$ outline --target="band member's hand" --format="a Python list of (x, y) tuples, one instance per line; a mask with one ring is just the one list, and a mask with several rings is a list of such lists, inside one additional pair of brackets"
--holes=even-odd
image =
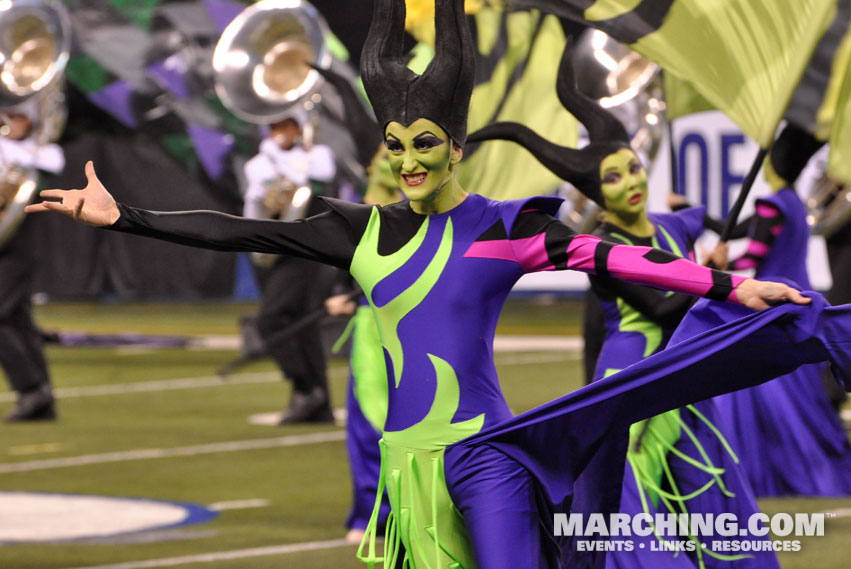
[(108, 226), (116, 222), (120, 215), (116, 202), (97, 177), (94, 168), (93, 164), (90, 160), (86, 165), (85, 172), (88, 182), (85, 188), (81, 190), (68, 190), (50, 189), (41, 191), (39, 196), (57, 201), (45, 201), (27, 206), (24, 211), (31, 213), (54, 211), (67, 215), (78, 221), (97, 227)]
[(712, 267), (722, 271), (727, 269), (729, 263), (728, 258), (728, 247), (726, 242), (719, 241), (713, 251), (706, 256), (703, 264), (706, 266), (712, 266)]
[(746, 279), (737, 286), (735, 291), (740, 303), (754, 310), (762, 310), (771, 306), (787, 302), (803, 305), (811, 303), (812, 299), (801, 295), (798, 290), (781, 283), (751, 279)]
[(672, 191), (668, 195), (667, 199), (669, 208), (673, 211), (684, 208), (689, 207), (689, 204), (685, 196), (676, 193)]
[(350, 298), (350, 296), (345, 294), (341, 294), (330, 297), (325, 300), (325, 306), (328, 313), (333, 316), (350, 315), (354, 314), (358, 306), (356, 302)]

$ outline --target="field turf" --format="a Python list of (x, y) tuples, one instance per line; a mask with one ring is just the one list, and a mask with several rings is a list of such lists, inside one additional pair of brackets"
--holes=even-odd
[[(349, 475), (340, 426), (272, 427), (248, 423), (249, 415), (281, 410), (289, 398), (288, 388), (268, 361), (252, 364), (228, 381), (217, 379), (214, 370), (237, 355), (231, 350), (104, 348), (50, 346), (47, 352), (55, 386), (60, 392), (58, 422), (0, 426), (0, 490), (139, 497), (210, 505), (225, 502), (252, 500), (255, 507), (225, 509), (212, 522), (123, 539), (0, 545), (0, 569), (34, 569), (180, 567), (186, 569), (286, 568), (339, 569), (366, 567), (354, 559), (354, 547), (339, 544), (350, 499)], [(251, 304), (121, 304), (51, 303), (38, 307), (37, 318), (44, 329), (104, 334), (127, 333), (169, 335), (237, 335), (237, 316), (252, 312)], [(497, 365), (508, 402), (518, 413), (581, 386), (581, 358), (578, 352), (497, 353)], [(512, 300), (498, 329), (502, 335), (578, 335), (581, 315), (578, 303)], [(851, 543), (851, 516), (828, 520), (825, 536), (803, 540), (802, 551), (780, 554), (783, 569), (841, 569), (847, 567)], [(851, 499), (798, 499), (760, 501), (766, 513), (851, 511)], [(343, 407), (347, 364), (339, 358), (329, 364), (334, 407)], [(61, 465), (49, 460), (91, 456), (90, 464)], [(11, 404), (11, 394), (0, 392), (3, 410)], [(319, 432), (320, 441), (310, 443), (300, 436)], [(164, 449), (165, 456), (135, 452), (146, 449)], [(287, 446), (282, 437), (292, 437), (301, 444)], [(228, 560), (222, 552), (243, 552)], [(220, 443), (244, 443), (230, 446), (206, 446)], [(26, 471), (14, 471), (14, 465), (24, 465)]]

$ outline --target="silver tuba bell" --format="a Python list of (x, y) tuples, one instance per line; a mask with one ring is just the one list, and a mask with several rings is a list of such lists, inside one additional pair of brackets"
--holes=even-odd
[(257, 124), (268, 124), (285, 117), (297, 106), (302, 105), (309, 110), (318, 102), (314, 97), (323, 83), (323, 78), (311, 65), (326, 67), (330, 65), (332, 57), (325, 40), (328, 35), (327, 24), (314, 6), (302, 0), (262, 0), (243, 11), (231, 22), (221, 36), (214, 53), (213, 64), (217, 94), (223, 103), (236, 115), (246, 121)]
[[(34, 118), (29, 137), (41, 145), (58, 136), (64, 123), (65, 114), (61, 83), (62, 74), (69, 58), (70, 44), (70, 21), (65, 7), (57, 0), (0, 0), (0, 116), (21, 113), (24, 108)], [(26, 168), (10, 163), (0, 155), (0, 249), (11, 239), (24, 217), (24, 207), (30, 203), (36, 191), (38, 174), (34, 168)], [(0, 134), (6, 137), (11, 131), (4, 121)]]
[[(664, 132), (664, 101), (660, 70), (658, 66), (616, 41), (600, 30), (588, 29), (577, 39), (572, 54), (573, 66), (579, 91), (593, 99), (623, 122), (630, 135), (633, 149), (649, 168), (659, 148)], [(573, 187), (564, 195), (568, 213), (562, 221), (578, 232), (589, 232), (593, 229), (600, 214), (600, 207)]]
[(810, 194), (805, 203), (808, 211), (807, 220), (813, 233), (829, 239), (838, 231), (851, 221), (851, 188), (823, 173), (814, 183), (811, 189)]

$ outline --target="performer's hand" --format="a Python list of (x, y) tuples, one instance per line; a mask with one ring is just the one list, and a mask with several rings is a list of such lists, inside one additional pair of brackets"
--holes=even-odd
[(798, 290), (781, 283), (751, 279), (746, 279), (737, 286), (735, 291), (740, 303), (755, 310), (762, 310), (770, 306), (788, 302), (803, 305), (811, 303), (812, 299), (801, 295)]
[(672, 191), (668, 195), (667, 201), (669, 208), (673, 211), (684, 208), (689, 207), (689, 204), (685, 196), (676, 193)]
[(712, 267), (722, 271), (727, 269), (729, 263), (728, 258), (728, 247), (726, 242), (719, 241), (714, 250), (705, 257), (704, 265)]
[(85, 172), (88, 182), (87, 186), (81, 190), (67, 190), (51, 189), (40, 192), (41, 197), (57, 199), (59, 201), (45, 201), (27, 206), (24, 211), (31, 213), (54, 211), (67, 215), (78, 221), (97, 227), (108, 226), (116, 222), (120, 215), (116, 202), (97, 177), (94, 168), (93, 164), (90, 160), (86, 165)]
[(357, 308), (357, 303), (346, 294), (340, 294), (327, 298), (325, 302), (325, 306), (328, 313), (333, 316), (350, 315), (354, 314)]

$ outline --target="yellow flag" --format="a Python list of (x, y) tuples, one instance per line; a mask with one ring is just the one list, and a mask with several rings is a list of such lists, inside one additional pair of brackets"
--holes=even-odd
[(663, 67), (665, 71), (691, 84), (707, 102), (725, 113), (746, 133), (764, 147), (769, 145), (797, 84), (815, 46), (834, 16), (837, 0), (653, 0), (513, 0), (513, 5), (524, 8), (536, 8), (565, 17), (577, 19), (602, 30)]
[(847, 70), (839, 93), (838, 102), (832, 124), (830, 140), (830, 152), (828, 164), (828, 171), (832, 176), (846, 185), (851, 185), (851, 71)]
[[(473, 132), (495, 121), (513, 121), (522, 123), (549, 140), (561, 145), (574, 147), (578, 144), (579, 129), (577, 120), (563, 108), (556, 95), (556, 79), (559, 63), (567, 40), (557, 18), (533, 12), (505, 14), (495, 9), (482, 9), (476, 16), (480, 53), (479, 80), (473, 92), (468, 120), (468, 131)], [(563, 182), (528, 152), (509, 142), (495, 141), (473, 148), (465, 148), (467, 154), (458, 171), (458, 179), (467, 190), (495, 199), (514, 199), (552, 193)], [(497, 55), (496, 49), (504, 49)]]

